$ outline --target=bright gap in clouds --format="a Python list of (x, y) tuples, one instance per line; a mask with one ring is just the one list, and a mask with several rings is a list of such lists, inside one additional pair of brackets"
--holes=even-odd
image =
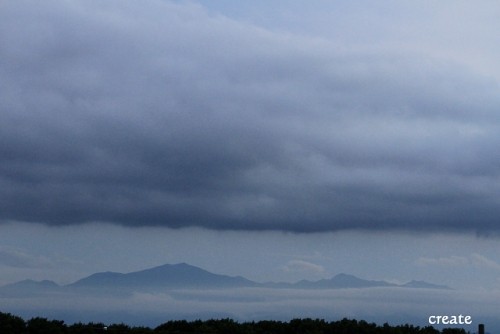
[(397, 283), (405, 283), (411, 280), (422, 280), (459, 289), (499, 289), (500, 265), (495, 257), (500, 250), (496, 239), (457, 234), (414, 235), (402, 233), (345, 232), (314, 234), (299, 234), (275, 232), (225, 232), (200, 229), (127, 228), (104, 224), (96, 224), (68, 227), (46, 227), (42, 225), (18, 224), (0, 225), (0, 262), (3, 284), (28, 278), (41, 280), (50, 279), (62, 284), (70, 283), (90, 274), (101, 271), (131, 272), (167, 263), (187, 262), (215, 273), (243, 276), (259, 282), (274, 281), (294, 282), (302, 279), (317, 280), (341, 273), (353, 274), (368, 279), (386, 280)]
[(0, 298), (5, 309), (27, 317), (46, 316), (68, 321), (112, 321), (153, 326), (170, 319), (192, 319), (216, 317), (229, 317), (241, 321), (267, 319), (289, 320), (295, 317), (318, 317), (335, 320), (347, 317), (379, 322), (410, 323), (422, 326), (429, 314), (448, 312), (472, 314), (477, 321), (487, 321), (490, 329), (496, 326), (494, 311), (498, 302), (500, 265), (495, 258), (500, 250), (497, 240), (461, 234), (416, 234), (388, 232), (381, 233), (357, 231), (314, 234), (300, 234), (277, 232), (247, 232), (213, 231), (203, 229), (129, 228), (106, 224), (94, 224), (60, 227), (21, 223), (0, 224), (0, 269), (3, 275), (0, 285), (29, 278), (37, 280), (50, 279), (62, 284), (71, 283), (92, 273), (106, 271), (131, 272), (167, 263), (187, 262), (218, 274), (239, 275), (259, 282), (278, 281), (295, 282), (302, 279), (317, 280), (341, 273), (353, 274), (366, 279), (384, 280), (401, 284), (414, 279), (451, 286), (456, 290), (430, 290), (391, 288), (323, 290), (256, 289), (218, 290), (193, 290), (167, 291), (161, 294), (134, 294), (130, 296), (86, 296), (76, 304), (71, 301), (82, 296), (50, 296), (38, 295), (31, 298)]

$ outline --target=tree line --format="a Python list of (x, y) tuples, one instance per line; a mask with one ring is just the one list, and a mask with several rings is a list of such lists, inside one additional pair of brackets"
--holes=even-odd
[(98, 334), (106, 333), (115, 334), (128, 333), (142, 334), (146, 333), (153, 334), (185, 334), (189, 333), (204, 334), (355, 334), (467, 334), (463, 328), (447, 328), (440, 330), (436, 329), (431, 326), (421, 327), (407, 324), (392, 326), (386, 323), (381, 326), (373, 323), (369, 323), (363, 320), (344, 319), (330, 322), (320, 319), (294, 319), (288, 322), (276, 321), (272, 320), (247, 322), (240, 323), (231, 319), (218, 319), (189, 321), (183, 320), (172, 320), (164, 323), (154, 328), (144, 327), (134, 327), (123, 324), (113, 324), (108, 326), (102, 323), (77, 323), (69, 325), (60, 320), (50, 320), (46, 318), (36, 317), (26, 321), (20, 317), (7, 313), (0, 312), (0, 334)]

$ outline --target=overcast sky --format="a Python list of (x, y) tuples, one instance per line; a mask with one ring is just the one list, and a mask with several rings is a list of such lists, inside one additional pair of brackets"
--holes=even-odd
[(27, 278), (48, 278), (64, 283), (99, 270), (131, 271), (165, 263), (188, 262), (216, 272), (245, 276), (258, 281), (319, 279), (344, 271), (369, 278), (399, 281), (424, 279), (463, 288), (500, 289), (497, 236), (500, 229), (500, 86), (500, 5), (494, 1), (245, 1), (143, 1), (121, 0), (95, 1), (11, 1), (0, 1), (0, 284)]
[[(376, 6), (358, 2), (348, 5), (278, 1), (269, 8), (257, 2), (248, 9), (223, 4), (206, 10), (203, 4), (161, 1), (49, 1), (42, 6), (31, 1), (8, 1), (1, 4), (1, 129), (0, 219), (61, 225), (100, 221), (132, 226), (157, 225), (171, 227), (200, 226), (214, 229), (277, 230), (307, 232), (349, 229), (470, 230), (485, 233), (498, 231), (500, 157), (497, 153), (500, 98), (496, 66), (488, 73), (482, 64), (498, 54), (498, 23), (489, 6), (447, 2), (432, 3), (388, 2)], [(469, 24), (476, 33), (463, 33), (469, 19), (484, 29)]]

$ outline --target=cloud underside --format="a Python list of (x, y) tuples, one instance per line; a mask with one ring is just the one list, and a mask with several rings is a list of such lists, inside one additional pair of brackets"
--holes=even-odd
[(478, 75), (468, 67), (424, 54), (383, 47), (373, 50), (337, 46), (333, 41), (271, 31), (207, 13), (201, 6), (154, 1), (143, 3), (125, 1), (95, 2), (52, 2), (42, 5), (18, 1), (3, 4), (0, 16), (0, 220), (9, 221), (41, 222), (48, 224), (73, 224), (102, 221), (132, 226), (161, 225), (171, 227), (200, 226), (213, 229), (278, 230), (305, 232), (348, 229), (471, 230), (487, 233), (498, 231), (500, 183), (499, 120), (500, 95), (495, 80)]

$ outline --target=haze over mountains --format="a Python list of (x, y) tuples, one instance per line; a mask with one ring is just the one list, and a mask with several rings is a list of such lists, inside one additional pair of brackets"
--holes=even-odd
[[(379, 323), (412, 323), (422, 326), (426, 324), (426, 318), (442, 300), (450, 300), (460, 309), (472, 312), (468, 305), (494, 311), (492, 305), (496, 304), (496, 295), (482, 294), (479, 299), (469, 291), (457, 290), (444, 286), (421, 281), (413, 281), (403, 284), (397, 284), (385, 281), (364, 279), (348, 274), (339, 274), (329, 278), (315, 281), (303, 280), (294, 283), (274, 282), (256, 282), (240, 276), (220, 275), (185, 263), (164, 265), (131, 273), (98, 272), (66, 285), (60, 285), (48, 280), (41, 281), (25, 280), (0, 287), (0, 309), (25, 318), (44, 317), (63, 320), (67, 323), (83, 322), (124, 323), (135, 325), (155, 326), (169, 319), (184, 319), (189, 320), (219, 318), (230, 318), (240, 321), (267, 320), (271, 319), (287, 321), (299, 317), (323, 318), (333, 320), (345, 317), (356, 317)], [(491, 318), (484, 318), (484, 322), (493, 323), (496, 315)], [(481, 300), (480, 305), (474, 304), (475, 300)]]
[(59, 290), (82, 290), (86, 289), (110, 291), (118, 290), (123, 291), (160, 291), (164, 289), (193, 289), (256, 288), (322, 289), (366, 288), (383, 287), (417, 288), (440, 289), (451, 289), (447, 286), (433, 284), (421, 281), (413, 281), (400, 285), (384, 281), (368, 280), (345, 274), (339, 274), (329, 279), (314, 281), (302, 280), (296, 283), (270, 282), (263, 283), (255, 282), (240, 276), (231, 276), (216, 274), (185, 263), (169, 264), (130, 273), (104, 272), (96, 273), (70, 284), (61, 286), (51, 281), (40, 281), (26, 280), (0, 287), (0, 294), (21, 294), (47, 292)]

